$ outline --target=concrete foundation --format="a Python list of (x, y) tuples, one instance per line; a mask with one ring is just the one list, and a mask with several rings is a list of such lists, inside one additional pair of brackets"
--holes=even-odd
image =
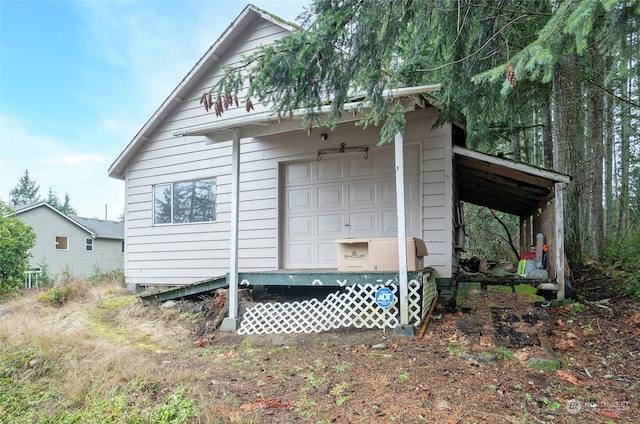
[(226, 317), (222, 322), (220, 327), (220, 331), (230, 333), (236, 333), (240, 326), (241, 319)]
[(396, 336), (411, 337), (415, 337), (414, 330), (414, 326), (412, 325), (406, 325), (398, 324), (394, 329), (394, 335)]

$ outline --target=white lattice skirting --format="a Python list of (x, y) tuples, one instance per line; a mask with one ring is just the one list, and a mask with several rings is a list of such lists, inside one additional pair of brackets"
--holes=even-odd
[[(398, 286), (393, 284), (372, 284), (348, 286), (344, 292), (332, 293), (323, 300), (313, 299), (304, 301), (261, 303), (247, 310), (243, 316), (238, 334), (316, 333), (344, 327), (388, 329), (396, 327), (399, 323), (400, 313), (399, 309)], [(422, 283), (416, 280), (410, 280), (408, 284), (409, 298), (409, 323), (418, 326), (436, 294), (435, 280), (426, 280)], [(394, 300), (388, 308), (382, 308), (376, 304), (375, 295), (378, 289), (386, 286), (394, 293)]]

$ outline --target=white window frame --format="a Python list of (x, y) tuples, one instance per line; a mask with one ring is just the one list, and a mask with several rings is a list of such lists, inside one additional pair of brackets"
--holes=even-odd
[(92, 238), (86, 238), (85, 241), (85, 251), (89, 252), (93, 252), (94, 250), (94, 239)]

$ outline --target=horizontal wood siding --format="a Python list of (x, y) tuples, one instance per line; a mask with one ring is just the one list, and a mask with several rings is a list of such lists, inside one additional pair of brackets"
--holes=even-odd
[[(47, 264), (50, 276), (60, 280), (66, 272), (72, 278), (89, 279), (96, 267), (106, 271), (119, 269), (123, 268), (122, 240), (104, 239), (99, 238), (93, 240), (93, 251), (86, 251), (86, 239), (91, 238), (91, 234), (48, 208), (43, 206), (21, 213), (18, 217), (33, 228), (37, 236), (36, 243), (31, 252), (30, 267), (37, 268)], [(68, 243), (68, 250), (55, 249), (55, 243), (56, 237), (67, 237)]]
[[(270, 43), (287, 33), (282, 28), (258, 18), (253, 27), (249, 27), (200, 79), (188, 95), (176, 103), (174, 109), (128, 162), (125, 175), (126, 191), (126, 227), (127, 251), (125, 257), (126, 276), (128, 284), (184, 284), (226, 274), (229, 270), (231, 179), (231, 141), (206, 145), (203, 137), (173, 137), (174, 130), (238, 116), (246, 116), (244, 105), (230, 107), (221, 118), (205, 111), (198, 101), (189, 101), (212, 87), (222, 74), (221, 66), (239, 64), (243, 55), (249, 54), (258, 46)], [(378, 150), (379, 128), (371, 127), (364, 129), (347, 122), (332, 132), (327, 129), (315, 129), (309, 137), (305, 131), (295, 131), (284, 134), (258, 138), (243, 139), (240, 146), (239, 245), (239, 270), (244, 272), (280, 269), (281, 265), (279, 256), (280, 242), (280, 171), (283, 163), (316, 160), (318, 149), (337, 148), (342, 142), (349, 146), (365, 146)], [(419, 176), (421, 187), (422, 235), (429, 251), (428, 263), (446, 276), (450, 275), (451, 257), (451, 236), (447, 235), (451, 205), (451, 164), (444, 160), (451, 155), (450, 132), (446, 126), (431, 130), (438, 116), (435, 109), (417, 111), (409, 115), (405, 142), (421, 144), (422, 171)], [(153, 226), (152, 189), (153, 185), (203, 178), (216, 178), (217, 201), (216, 222), (191, 224)], [(322, 142), (319, 135), (324, 132), (329, 134), (328, 140)], [(256, 112), (263, 107), (254, 101)]]
[(425, 259), (425, 264), (436, 269), (439, 277), (451, 277), (451, 268), (452, 244), (450, 216), (452, 189), (451, 137), (450, 124), (445, 124), (437, 128), (432, 128), (438, 116), (437, 112), (433, 110), (428, 114), (417, 114), (408, 118), (406, 141), (410, 141), (414, 138), (422, 140), (422, 237), (427, 247), (428, 255)]
[[(210, 89), (223, 73), (221, 66), (233, 66), (261, 45), (269, 44), (287, 34), (285, 29), (261, 19), (256, 20), (234, 40), (232, 45), (203, 76), (143, 145), (128, 164), (125, 177), (126, 189), (126, 223), (125, 232), (127, 237), (126, 276), (128, 284), (183, 284), (224, 274), (229, 270), (229, 251), (231, 171), (231, 143), (227, 142), (205, 145), (203, 137), (173, 137), (172, 132), (177, 129), (247, 114), (243, 104), (229, 108), (221, 119), (212, 112), (206, 112), (199, 102), (190, 100)], [(277, 195), (278, 161), (263, 163), (261, 155), (250, 142), (243, 141), (241, 151), (245, 161), (242, 165), (239, 224), (239, 267), (244, 270), (277, 269), (277, 248), (278, 232)], [(152, 224), (152, 188), (155, 184), (216, 177), (217, 202), (216, 222), (158, 226)], [(261, 107), (254, 98), (254, 106), (258, 111)]]

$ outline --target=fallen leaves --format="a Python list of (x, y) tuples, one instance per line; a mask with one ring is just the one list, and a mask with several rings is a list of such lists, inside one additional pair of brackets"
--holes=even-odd
[(620, 415), (614, 412), (602, 410), (595, 409), (597, 410), (594, 410), (594, 413), (610, 418), (616, 419), (620, 419), (621, 418)]
[(573, 375), (566, 371), (560, 370), (556, 370), (556, 374), (559, 378), (568, 382), (569, 382), (575, 386), (580, 387), (582, 387), (586, 384), (579, 380)]

